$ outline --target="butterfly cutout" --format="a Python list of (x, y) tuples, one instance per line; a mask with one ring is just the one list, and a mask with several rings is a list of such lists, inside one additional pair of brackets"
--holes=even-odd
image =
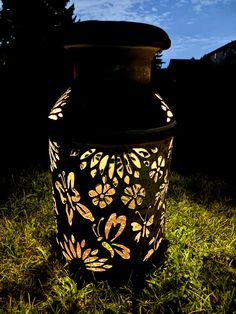
[(163, 211), (162, 215), (161, 215), (159, 227), (158, 231), (156, 235), (157, 236), (152, 237), (152, 238), (149, 242), (149, 244), (151, 247), (148, 252), (145, 256), (143, 260), (143, 261), (147, 261), (160, 246), (163, 240), (164, 229), (165, 223), (165, 212)]
[[(112, 258), (114, 257), (115, 253), (119, 254), (123, 259), (129, 259), (130, 257), (130, 249), (123, 245), (114, 242), (122, 233), (123, 232), (126, 225), (126, 216), (122, 215), (117, 217), (116, 213), (112, 213), (114, 214), (111, 214), (107, 221), (105, 225), (104, 236), (101, 236), (101, 224), (104, 219), (104, 217), (102, 217), (99, 221), (97, 225), (93, 223), (93, 231), (96, 236), (98, 241), (102, 241), (102, 246), (110, 252)], [(118, 230), (116, 231), (114, 236), (110, 239), (109, 239), (113, 228), (117, 227), (118, 225)]]
[(154, 214), (150, 216), (148, 220), (144, 219), (141, 215), (139, 211), (134, 212), (139, 215), (142, 221), (142, 224), (140, 224), (137, 222), (132, 222), (131, 224), (133, 232), (134, 231), (138, 231), (138, 232), (134, 239), (135, 241), (139, 242), (141, 237), (145, 237), (148, 238), (150, 234), (150, 232), (148, 228), (149, 227), (153, 224), (154, 220)]

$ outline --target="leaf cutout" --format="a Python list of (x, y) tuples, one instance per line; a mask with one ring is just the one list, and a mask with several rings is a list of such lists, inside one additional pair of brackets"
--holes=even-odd
[(84, 205), (80, 203), (78, 204), (76, 204), (76, 208), (79, 213), (80, 213), (82, 217), (89, 220), (93, 222), (94, 220), (94, 218), (90, 210)]
[(69, 97), (69, 92), (70, 94), (71, 90), (69, 87), (63, 94), (56, 102), (52, 108), (49, 114), (48, 118), (53, 120), (57, 120), (59, 118), (63, 117), (62, 111), (62, 107), (67, 104), (65, 100)]
[(89, 149), (89, 150), (85, 152), (81, 155), (80, 160), (86, 159), (87, 158), (93, 154), (96, 150), (97, 149)]
[(121, 179), (122, 178), (123, 178), (124, 173), (124, 169), (122, 161), (120, 157), (121, 156), (117, 156), (117, 170), (116, 168), (117, 173)]
[(112, 183), (114, 187), (117, 187), (118, 185), (118, 179), (115, 177), (114, 176)]
[(112, 155), (112, 156), (109, 163), (108, 175), (110, 179), (112, 179), (115, 171), (115, 155)]
[(97, 173), (97, 169), (92, 169), (90, 173), (93, 179), (95, 177)]
[(91, 159), (90, 166), (92, 168), (96, 166), (99, 162), (100, 161), (103, 154), (102, 152), (100, 152), (96, 153)]
[(124, 157), (125, 163), (124, 161), (125, 167), (126, 169), (129, 174), (132, 174), (132, 169), (130, 163), (130, 162), (127, 155), (124, 153)]
[(151, 155), (150, 154), (146, 149), (142, 148), (133, 148), (134, 151), (139, 155), (144, 158), (149, 158)]
[(86, 168), (87, 164), (87, 163), (88, 162), (84, 161), (80, 163), (80, 169), (83, 170)]
[(102, 159), (99, 164), (99, 170), (102, 176), (104, 173), (104, 171), (106, 167), (108, 159), (109, 159), (109, 155), (105, 155)]
[(128, 153), (128, 154), (132, 162), (137, 168), (141, 168), (141, 163), (139, 159), (135, 153), (132, 152)]
[(130, 178), (127, 174), (124, 179), (124, 181), (128, 186), (130, 183)]

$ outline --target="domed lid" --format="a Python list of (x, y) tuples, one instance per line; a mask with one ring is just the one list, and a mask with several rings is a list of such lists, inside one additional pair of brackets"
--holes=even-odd
[(78, 22), (73, 24), (66, 38), (65, 48), (66, 47), (81, 45), (101, 45), (111, 46), (115, 45), (128, 46), (141, 46), (154, 47), (162, 49), (162, 50), (170, 48), (171, 43), (170, 39), (167, 34), (164, 30), (156, 26), (149, 24), (136, 22), (126, 21), (112, 21), (90, 20), (86, 21)]

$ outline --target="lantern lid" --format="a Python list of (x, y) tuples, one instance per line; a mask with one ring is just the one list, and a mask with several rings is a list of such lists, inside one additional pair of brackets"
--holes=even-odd
[(171, 43), (170, 39), (166, 32), (161, 28), (150, 24), (128, 21), (113, 21), (91, 20), (87, 20), (85, 21), (77, 22), (72, 25), (66, 37), (65, 48), (84, 45), (115, 46), (119, 45), (122, 46), (141, 46), (158, 48), (162, 50), (170, 48)]

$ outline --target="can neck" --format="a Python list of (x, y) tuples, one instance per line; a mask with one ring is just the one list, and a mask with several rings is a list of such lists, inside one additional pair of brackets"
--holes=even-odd
[(96, 81), (100, 79), (115, 81), (133, 81), (142, 84), (149, 84), (151, 79), (151, 67), (154, 56), (160, 49), (155, 47), (137, 46), (121, 46), (77, 45), (65, 46), (71, 56), (73, 77), (74, 79), (79, 76), (85, 80)]

